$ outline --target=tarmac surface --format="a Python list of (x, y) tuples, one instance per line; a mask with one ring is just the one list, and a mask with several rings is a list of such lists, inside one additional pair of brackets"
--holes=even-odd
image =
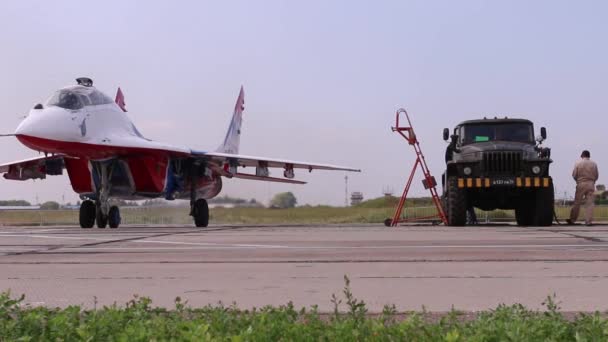
[(548, 295), (555, 294), (563, 311), (608, 310), (608, 225), (584, 226), (558, 226), (543, 228), (504, 226), (480, 226), (461, 228), (430, 226), (391, 227), (375, 226), (213, 226), (204, 230), (187, 227), (122, 227), (118, 229), (82, 229), (74, 227), (0, 227), (0, 289), (10, 289), (14, 295), (25, 294), (27, 303), (34, 305), (61, 306), (82, 304), (88, 307), (126, 303), (134, 294), (151, 297), (155, 305), (172, 307), (175, 297), (179, 296), (193, 306), (222, 303), (229, 305), (234, 302), (243, 308), (285, 304), (291, 300), (297, 307), (317, 305), (321, 311), (332, 311), (331, 294), (342, 295), (345, 274), (349, 276), (354, 296), (367, 302), (370, 311), (379, 312), (385, 304), (395, 304), (398, 310), (448, 311), (452, 308), (471, 311), (495, 308), (500, 303), (521, 303), (532, 308), (539, 308)]

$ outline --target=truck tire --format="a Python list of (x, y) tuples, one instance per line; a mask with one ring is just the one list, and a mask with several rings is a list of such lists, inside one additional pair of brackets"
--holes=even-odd
[(466, 195), (465, 190), (458, 188), (457, 183), (457, 177), (449, 177), (447, 181), (446, 209), (446, 214), (448, 221), (448, 226), (465, 226), (466, 222)]
[(535, 203), (529, 200), (525, 201), (521, 201), (521, 203), (515, 210), (516, 221), (518, 226), (530, 226), (534, 225), (535, 213)]
[(554, 191), (553, 184), (550, 184), (550, 186), (546, 188), (539, 188), (536, 193), (536, 196), (534, 224), (538, 226), (551, 226), (553, 222), (554, 214)]

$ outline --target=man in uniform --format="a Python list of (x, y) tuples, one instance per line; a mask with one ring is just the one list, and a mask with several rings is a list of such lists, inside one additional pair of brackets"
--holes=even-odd
[(586, 150), (581, 153), (581, 160), (576, 163), (572, 175), (577, 184), (574, 204), (571, 210), (570, 217), (567, 221), (568, 224), (574, 224), (578, 218), (581, 205), (584, 203), (586, 205), (585, 216), (585, 222), (587, 226), (592, 224), (594, 200), (595, 183), (598, 179), (599, 175), (597, 165), (594, 161), (590, 160), (590, 152)]

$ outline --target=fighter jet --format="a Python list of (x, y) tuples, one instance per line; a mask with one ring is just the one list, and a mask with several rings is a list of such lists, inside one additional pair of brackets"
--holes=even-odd
[[(197, 227), (207, 227), (209, 222), (208, 200), (218, 195), (222, 188), (223, 178), (239, 178), (252, 180), (299, 184), (306, 183), (294, 179), (294, 169), (315, 170), (336, 170), (360, 172), (360, 170), (346, 167), (242, 155), (239, 150), (244, 104), (244, 90), (241, 86), (230, 124), (223, 142), (216, 151), (208, 152), (154, 141), (144, 137), (128, 117), (123, 92), (119, 87), (114, 100), (94, 87), (92, 79), (83, 77), (76, 80), (78, 84), (59, 89), (43, 104), (35, 105), (13, 133), (2, 136), (15, 136), (21, 143), (29, 148), (44, 154), (43, 156), (0, 165), (0, 174), (9, 180), (45, 179), (47, 175), (61, 175), (66, 169), (73, 189), (83, 201), (80, 207), (79, 223), (82, 228), (92, 228), (96, 223), (98, 228), (117, 228), (121, 221), (119, 208), (110, 204), (110, 198), (133, 200), (150, 198), (185, 199), (190, 201), (190, 213)], [(269, 168), (283, 168), (283, 177), (270, 177)], [(255, 174), (239, 172), (239, 167), (250, 167), (255, 169)]]

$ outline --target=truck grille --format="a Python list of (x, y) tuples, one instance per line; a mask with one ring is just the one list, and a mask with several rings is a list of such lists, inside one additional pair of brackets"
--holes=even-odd
[(483, 155), (483, 161), (484, 171), (487, 173), (514, 174), (521, 170), (522, 162), (522, 152), (502, 152), (485, 152)]

